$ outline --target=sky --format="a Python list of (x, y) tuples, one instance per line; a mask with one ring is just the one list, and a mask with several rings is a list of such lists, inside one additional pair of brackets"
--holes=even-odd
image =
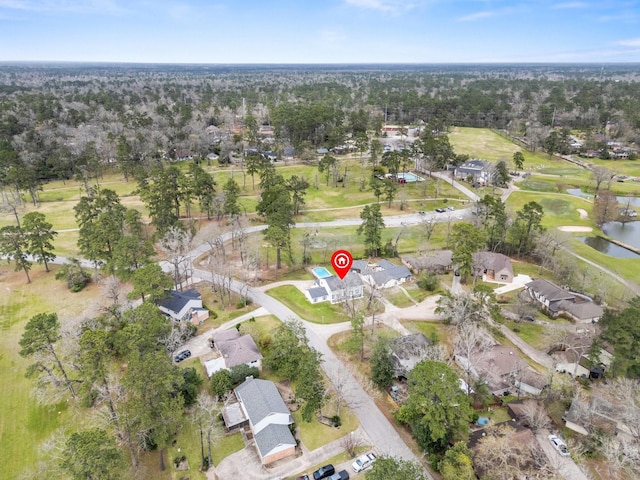
[(42, 61), (229, 64), (256, 63), (314, 64), (333, 63), (510, 63), (518, 62), (589, 63), (640, 62), (640, 0), (283, 0), (0, 0), (0, 61)]

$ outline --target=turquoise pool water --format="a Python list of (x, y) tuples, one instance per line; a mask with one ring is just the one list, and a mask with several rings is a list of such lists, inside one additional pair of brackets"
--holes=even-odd
[(406, 172), (404, 173), (398, 173), (397, 176), (399, 178), (403, 178), (407, 183), (423, 181), (424, 179), (421, 177), (411, 172)]
[(332, 276), (332, 274), (324, 267), (317, 267), (312, 269), (312, 272), (315, 277), (320, 279), (322, 278), (326, 278)]

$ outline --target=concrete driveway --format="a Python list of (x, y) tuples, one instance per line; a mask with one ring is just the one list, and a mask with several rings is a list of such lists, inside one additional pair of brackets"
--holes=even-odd
[(542, 430), (536, 433), (536, 438), (542, 449), (548, 458), (551, 466), (555, 468), (562, 479), (567, 480), (590, 480), (574, 461), (572, 457), (562, 457), (559, 453), (551, 444), (548, 439), (549, 431), (545, 430)]

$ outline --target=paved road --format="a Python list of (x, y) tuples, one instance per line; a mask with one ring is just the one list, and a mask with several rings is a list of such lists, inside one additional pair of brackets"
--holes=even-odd
[(554, 449), (548, 439), (549, 432), (546, 430), (542, 430), (536, 433), (536, 438), (542, 449), (548, 458), (551, 466), (555, 468), (563, 480), (589, 480), (589, 478), (579, 467), (575, 462), (572, 457), (563, 457)]
[[(345, 393), (346, 402), (358, 418), (363, 430), (382, 454), (416, 462), (419, 460), (407, 446), (368, 394), (363, 389), (358, 382), (327, 345), (318, 326), (303, 320), (287, 307), (258, 289), (250, 288), (238, 281), (233, 280), (231, 287), (235, 292), (245, 292), (252, 301), (261, 306), (281, 320), (295, 319), (301, 321), (306, 329), (310, 345), (322, 354), (323, 361), (322, 366), (330, 380), (337, 382), (341, 381), (350, 386)], [(194, 274), (203, 279), (210, 280), (210, 274), (205, 271), (195, 269)]]

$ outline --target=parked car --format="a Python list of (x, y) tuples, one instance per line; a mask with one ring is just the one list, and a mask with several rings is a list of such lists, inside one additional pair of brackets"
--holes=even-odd
[(447, 209), (447, 210), (452, 211), (456, 210), (454, 209), (456, 208), (452, 206), (448, 206)]
[(425, 215), (426, 214), (425, 211), (419, 211), (418, 214), (421, 215)]
[(362, 455), (356, 459), (352, 466), (353, 471), (357, 473), (362, 471), (366, 469), (372, 465), (375, 461), (377, 457), (375, 453), (371, 452)]
[(310, 480), (308, 475), (305, 474), (305, 475), (300, 476), (295, 479), (297, 480)]
[(564, 441), (557, 436), (557, 435), (552, 434), (548, 437), (550, 442), (553, 446), (560, 454), (562, 456), (569, 456), (570, 454)]
[(346, 470), (342, 470), (342, 471), (336, 473), (327, 479), (329, 480), (349, 480), (349, 474)]
[(318, 480), (323, 479), (329, 477), (335, 473), (335, 469), (333, 465), (329, 464), (324, 466), (313, 472), (313, 478), (314, 480)]
[(178, 363), (190, 357), (192, 355), (191, 354), (190, 350), (186, 350), (179, 352), (174, 358), (175, 362)]
[(439, 213), (444, 213), (446, 210), (443, 208), (436, 208), (435, 211)]

